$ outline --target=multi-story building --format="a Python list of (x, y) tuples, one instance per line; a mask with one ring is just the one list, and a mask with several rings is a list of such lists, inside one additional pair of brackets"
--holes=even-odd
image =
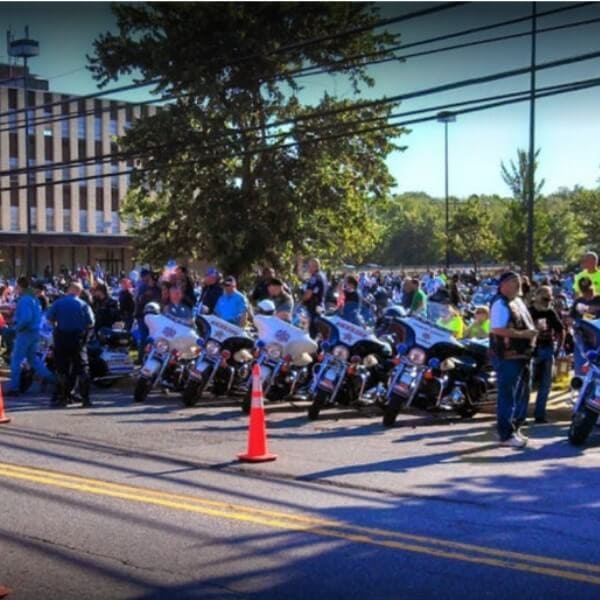
[[(94, 265), (98, 263), (109, 272), (115, 273), (132, 267), (132, 239), (127, 233), (127, 224), (120, 219), (119, 208), (129, 186), (129, 175), (117, 173), (131, 168), (131, 161), (106, 160), (77, 163), (78, 159), (97, 157), (117, 152), (116, 138), (124, 133), (135, 118), (156, 112), (154, 107), (115, 101), (80, 98), (73, 95), (49, 91), (48, 81), (32, 76), (27, 76), (30, 127), (26, 135), (23, 112), (10, 112), (25, 108), (22, 68), (0, 64), (0, 273), (7, 277), (26, 271), (27, 226), (26, 151), (25, 143), (29, 140), (33, 188), (31, 221), (32, 225), (33, 273), (41, 274), (48, 265), (55, 274), (62, 268), (74, 269), (79, 265)], [(92, 178), (63, 184), (59, 182), (82, 177)], [(69, 165), (58, 168), (51, 166), (73, 160)]]

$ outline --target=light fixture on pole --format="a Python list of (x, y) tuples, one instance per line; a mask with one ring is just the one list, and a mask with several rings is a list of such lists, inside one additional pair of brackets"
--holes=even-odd
[(7, 33), (7, 50), (9, 56), (23, 58), (23, 83), (25, 115), (25, 149), (26, 171), (27, 199), (27, 254), (26, 261), (28, 278), (33, 275), (32, 260), (32, 230), (31, 215), (33, 200), (33, 189), (31, 179), (30, 158), (31, 152), (30, 145), (29, 128), (28, 59), (39, 55), (39, 42), (29, 38), (29, 29), (27, 25), (25, 28), (25, 37), (18, 39), (14, 39), (10, 31)]
[(448, 155), (448, 123), (456, 121), (456, 114), (450, 111), (443, 111), (437, 114), (437, 121), (444, 123), (445, 139), (445, 227), (446, 249), (445, 264), (447, 271), (450, 266), (449, 229), (449, 198)]

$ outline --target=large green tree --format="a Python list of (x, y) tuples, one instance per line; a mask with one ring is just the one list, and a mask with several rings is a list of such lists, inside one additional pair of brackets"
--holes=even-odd
[[(279, 267), (290, 266), (293, 255), (309, 250), (329, 259), (360, 261), (376, 244), (384, 230), (378, 218), (393, 183), (384, 160), (396, 146), (389, 140), (403, 132), (399, 129), (381, 127), (393, 107), (389, 105), (370, 107), (364, 102), (351, 103), (325, 95), (312, 105), (302, 104), (293, 71), (312, 65), (333, 69), (330, 63), (344, 61), (341, 71), (352, 83), (355, 92), (373, 83), (364, 68), (365, 54), (384, 50), (395, 37), (372, 30), (378, 12), (367, 3), (193, 3), (118, 4), (114, 8), (120, 33), (100, 35), (89, 63), (101, 86), (129, 73), (140, 73), (143, 79), (157, 81), (154, 91), (177, 96), (177, 100), (162, 107), (156, 115), (138, 119), (120, 142), (124, 151), (143, 152), (138, 163), (143, 169), (134, 174), (124, 213), (136, 217), (137, 245), (143, 258), (157, 261), (172, 256), (202, 257), (216, 261), (226, 270), (241, 274), (259, 261), (268, 261)], [(333, 35), (348, 28), (361, 30), (351, 35)], [(322, 38), (318, 43), (302, 43)]]
[(494, 261), (498, 259), (500, 254), (500, 243), (494, 231), (492, 212), (487, 204), (477, 196), (473, 196), (465, 201), (459, 203), (453, 212), (450, 227), (450, 239), (453, 252), (470, 262), (476, 273), (483, 260), (489, 260)]

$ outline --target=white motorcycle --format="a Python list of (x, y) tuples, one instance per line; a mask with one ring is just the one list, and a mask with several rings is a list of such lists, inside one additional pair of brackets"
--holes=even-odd
[(186, 362), (193, 360), (199, 354), (198, 336), (193, 326), (179, 322), (163, 314), (146, 314), (144, 320), (149, 330), (149, 336), (146, 348), (148, 352), (138, 378), (134, 391), (134, 400), (142, 403), (157, 384), (170, 389), (180, 389), (183, 385)]
[(240, 387), (250, 374), (250, 367), (253, 356), (251, 350), (254, 344), (253, 340), (244, 329), (221, 319), (214, 315), (197, 315), (196, 323), (200, 336), (198, 343), (201, 347), (201, 351), (195, 360), (188, 365), (186, 380), (183, 392), (183, 401), (186, 407), (194, 406), (201, 397), (203, 391), (211, 386), (215, 395), (226, 395)]
[[(310, 367), (313, 362), (312, 355), (316, 354), (318, 347), (315, 341), (303, 330), (277, 317), (269, 315), (254, 315), (254, 322), (258, 332), (258, 338), (255, 351), (256, 363), (260, 366), (263, 391), (265, 398), (271, 401), (281, 400), (294, 397), (300, 387), (308, 382), (310, 378)], [(250, 412), (252, 384), (249, 380), (241, 409), (246, 413)]]
[(572, 381), (572, 389), (577, 391), (578, 395), (575, 405), (569, 432), (569, 442), (574, 445), (583, 445), (588, 438), (600, 416), (600, 319), (580, 321), (577, 326), (582, 345), (587, 350), (586, 357), (587, 361), (583, 368), (583, 377), (575, 377)]

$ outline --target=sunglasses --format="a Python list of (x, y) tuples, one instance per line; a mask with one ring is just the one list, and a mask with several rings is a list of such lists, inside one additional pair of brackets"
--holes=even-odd
[(230, 283), (226, 283), (225, 285), (224, 283), (224, 287), (228, 288), (230, 287), (234, 287), (234, 285)]

